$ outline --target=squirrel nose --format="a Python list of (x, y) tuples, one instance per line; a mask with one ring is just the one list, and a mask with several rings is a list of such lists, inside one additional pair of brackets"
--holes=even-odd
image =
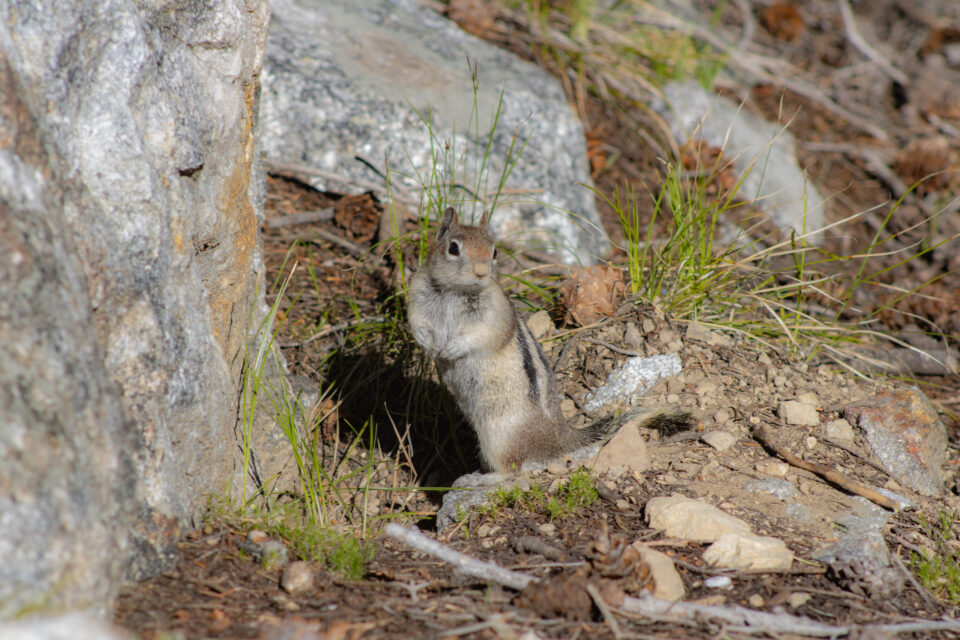
[(487, 276), (490, 272), (490, 265), (485, 263), (480, 262), (473, 265), (473, 271), (476, 277), (481, 278)]

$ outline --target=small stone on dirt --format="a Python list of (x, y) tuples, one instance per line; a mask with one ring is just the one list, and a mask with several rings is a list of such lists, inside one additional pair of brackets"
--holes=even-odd
[(623, 338), (624, 343), (632, 347), (638, 347), (642, 345), (643, 341), (641, 333), (634, 322), (628, 322), (625, 328)]
[(704, 580), (704, 585), (709, 588), (720, 589), (727, 589), (732, 588), (732, 580), (729, 576), (723, 575), (718, 576), (712, 576)]
[(764, 598), (759, 594), (754, 594), (749, 597), (748, 602), (749, 605), (754, 608), (760, 608), (764, 606), (765, 602)]
[(568, 472), (568, 468), (566, 464), (562, 462), (558, 461), (552, 461), (547, 464), (546, 469), (547, 472), (552, 475), (564, 475)]
[(281, 576), (280, 586), (289, 593), (293, 594), (306, 592), (313, 587), (315, 575), (311, 563), (304, 561), (295, 561), (286, 566)]
[(264, 542), (261, 546), (261, 552), (262, 562), (265, 568), (270, 569), (278, 568), (287, 564), (289, 557), (289, 553), (287, 547), (280, 541), (271, 539)]
[(788, 424), (800, 426), (817, 426), (821, 423), (816, 409), (813, 405), (798, 401), (785, 401), (780, 404), (778, 411), (781, 418)]
[(686, 339), (701, 342), (711, 346), (734, 347), (734, 342), (727, 336), (709, 329), (700, 323), (693, 322), (688, 325), (686, 333)]
[(715, 430), (707, 432), (701, 435), (701, 440), (718, 451), (725, 451), (737, 442), (737, 437), (726, 431)]
[(552, 537), (556, 535), (557, 529), (555, 525), (551, 523), (544, 523), (537, 527), (538, 532), (544, 535)]
[(758, 472), (768, 476), (779, 478), (785, 477), (790, 468), (789, 464), (780, 461), (772, 460), (764, 460), (757, 463), (755, 468)]
[(248, 533), (247, 538), (247, 542), (253, 544), (260, 545), (267, 541), (269, 537), (267, 533), (261, 530), (253, 529)]
[(818, 442), (817, 438), (812, 436), (807, 436), (804, 441), (805, 445), (808, 450), (812, 450), (817, 447)]
[(824, 432), (827, 438), (848, 444), (854, 441), (855, 434), (853, 428), (847, 420), (843, 419), (838, 419), (830, 422), (825, 425)]
[(793, 554), (786, 546), (784, 542), (776, 538), (755, 535), (751, 533), (730, 532), (723, 535), (705, 550), (702, 557), (705, 562), (713, 566), (743, 570), (787, 570), (792, 566)]
[(714, 420), (717, 425), (723, 425), (730, 421), (732, 417), (731, 412), (727, 409), (719, 409), (714, 415)]
[(650, 468), (650, 459), (645, 440), (641, 437), (637, 428), (628, 423), (616, 433), (600, 450), (593, 464), (593, 471), (599, 475), (617, 467), (625, 467), (631, 470), (634, 474), (639, 475)]
[(649, 500), (646, 507), (646, 517), (651, 528), (664, 530), (667, 536), (702, 542), (713, 542), (728, 532), (750, 533), (750, 528), (746, 522), (728, 514), (709, 504), (681, 496), (676, 495), (669, 497), (660, 497)]
[(812, 597), (811, 593), (800, 592), (796, 592), (790, 594), (787, 598), (788, 605), (792, 608), (797, 608), (807, 603)]
[(673, 602), (681, 599), (685, 594), (685, 588), (682, 580), (675, 568), (672, 560), (665, 554), (640, 543), (635, 543), (631, 546), (637, 550), (642, 560), (649, 567), (654, 583), (653, 596)]

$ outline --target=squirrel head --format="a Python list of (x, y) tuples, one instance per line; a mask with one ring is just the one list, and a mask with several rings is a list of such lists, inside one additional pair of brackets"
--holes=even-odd
[(440, 221), (437, 232), (431, 247), (428, 259), (431, 274), (440, 285), (461, 290), (480, 290), (490, 285), (496, 279), (496, 268), (497, 250), (494, 239), (489, 230), (489, 215), (485, 211), (478, 226), (461, 225), (454, 207), (448, 207)]

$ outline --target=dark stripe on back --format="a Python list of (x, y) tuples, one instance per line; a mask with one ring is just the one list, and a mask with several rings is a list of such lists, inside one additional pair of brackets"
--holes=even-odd
[(539, 404), (539, 390), (537, 382), (537, 376), (530, 345), (525, 334), (526, 328), (522, 322), (518, 322), (517, 329), (518, 340), (523, 362), (523, 367), (528, 379), (529, 385), (529, 396), (534, 405)]

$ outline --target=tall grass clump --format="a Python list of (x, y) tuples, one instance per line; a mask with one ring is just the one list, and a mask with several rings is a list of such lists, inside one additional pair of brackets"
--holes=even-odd
[[(916, 247), (910, 243), (896, 242), (913, 229), (930, 223), (926, 220), (901, 231), (891, 231), (888, 224), (904, 199), (895, 201), (865, 248), (853, 256), (835, 255), (813, 242), (818, 237), (867, 213), (858, 213), (815, 230), (806, 231), (806, 223), (782, 240), (768, 236), (751, 240), (743, 230), (732, 240), (720, 241), (720, 220), (748, 204), (740, 193), (747, 171), (726, 192), (715, 194), (716, 168), (687, 177), (679, 161), (667, 166), (662, 186), (655, 194), (639, 194), (631, 188), (618, 189), (609, 197), (600, 194), (619, 216), (626, 244), (625, 251), (631, 291), (637, 299), (655, 304), (683, 319), (692, 319), (737, 331), (762, 342), (784, 338), (791, 350), (809, 356), (823, 349), (840, 356), (846, 345), (876, 338), (898, 341), (874, 327), (878, 316), (939, 277), (909, 289), (882, 282), (884, 274), (956, 239), (956, 235)], [(866, 287), (897, 294), (890, 301), (861, 312), (852, 303), (856, 290)], [(639, 197), (651, 197), (654, 211), (644, 227), (639, 216)], [(658, 223), (664, 230), (661, 237), (656, 231)]]

